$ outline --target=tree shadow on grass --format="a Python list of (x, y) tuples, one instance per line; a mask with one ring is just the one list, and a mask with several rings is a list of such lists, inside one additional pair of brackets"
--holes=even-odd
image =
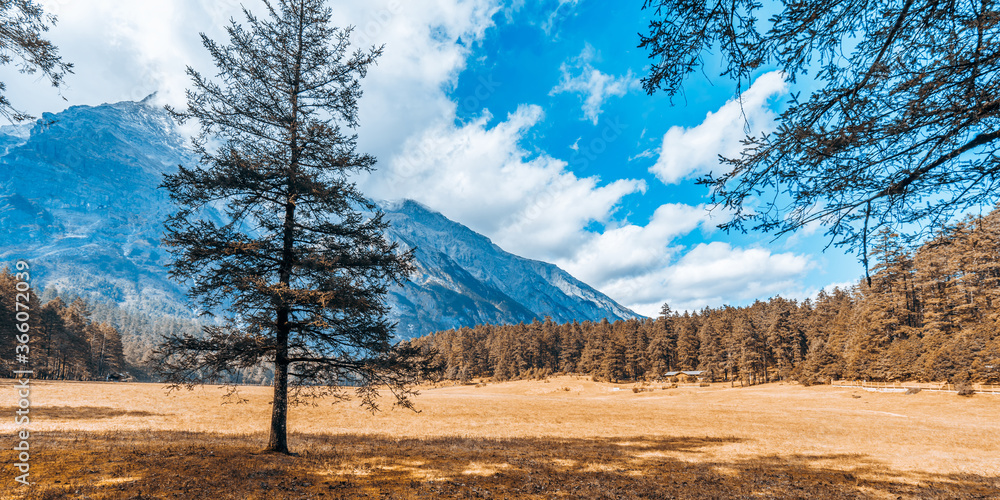
[[(266, 435), (225, 435), (188, 432), (126, 431), (118, 432), (33, 435), (32, 479), (36, 484), (29, 489), (10, 490), (28, 499), (87, 498), (97, 499), (200, 498), (227, 499), (354, 498), (572, 498), (605, 499), (634, 498), (665, 499), (748, 498), (845, 499), (868, 498), (981, 499), (1000, 497), (1000, 478), (971, 475), (941, 475), (894, 471), (862, 455), (834, 454), (767, 456), (728, 460), (714, 459), (721, 447), (741, 443), (736, 438), (650, 437), (575, 439), (532, 438), (496, 439), (456, 437), (402, 438), (380, 435), (344, 435), (292, 434), (289, 441), (300, 456), (292, 457), (259, 452), (266, 442)], [(0, 449), (0, 463), (10, 464), (14, 452)], [(4, 466), (2, 475), (14, 474), (11, 466)]]
[[(31, 406), (29, 416), (33, 418), (49, 420), (89, 420), (104, 419), (128, 416), (137, 417), (147, 417), (158, 416), (163, 414), (144, 411), (123, 410), (118, 408), (90, 406)], [(7, 415), (14, 415), (16, 408), (12, 407), (0, 408), (0, 414)]]

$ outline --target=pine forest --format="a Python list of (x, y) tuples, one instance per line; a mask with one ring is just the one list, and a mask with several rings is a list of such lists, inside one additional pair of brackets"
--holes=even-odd
[(657, 319), (556, 324), (551, 321), (505, 326), (486, 325), (440, 332), (413, 340), (412, 344), (437, 354), (444, 378), (467, 381), (477, 377), (498, 380), (541, 377), (557, 373), (577, 373), (612, 382), (660, 380), (671, 371), (702, 371), (705, 378), (749, 385), (778, 380), (794, 380), (808, 385), (840, 379), (879, 381), (932, 381), (1000, 383), (1000, 210), (986, 216), (967, 219), (948, 228), (913, 251), (906, 249), (898, 236), (885, 230), (873, 242), (871, 276), (848, 288), (836, 288), (800, 302), (777, 297), (742, 307), (706, 308), (696, 312), (674, 313), (666, 303)]

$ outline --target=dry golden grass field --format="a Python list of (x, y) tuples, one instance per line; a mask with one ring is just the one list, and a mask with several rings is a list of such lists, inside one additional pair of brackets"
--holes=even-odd
[(748, 388), (684, 387), (633, 392), (630, 385), (605, 384), (568, 376), (548, 380), (427, 388), (415, 399), (420, 413), (396, 409), (370, 415), (351, 402), (291, 409), (289, 428), (294, 457), (258, 453), (266, 441), (270, 387), (243, 387), (248, 404), (222, 405), (222, 388), (207, 387), (167, 394), (160, 384), (33, 382), (31, 405), (31, 487), (14, 483), (14, 390), (5, 390), (0, 406), (6, 443), (0, 453), (3, 498), (173, 499), (446, 498), (803, 498), (953, 499), (1000, 498), (1000, 396), (921, 392), (913, 395), (866, 392), (860, 389), (773, 384)]

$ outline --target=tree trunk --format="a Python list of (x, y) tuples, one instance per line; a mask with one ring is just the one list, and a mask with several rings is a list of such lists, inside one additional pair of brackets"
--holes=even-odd
[[(287, 394), (288, 372), (288, 343), (291, 327), (289, 323), (290, 315), (289, 307), (285, 304), (279, 304), (276, 313), (276, 331), (275, 370), (273, 384), (274, 391), (272, 405), (272, 415), (268, 447), (264, 451), (290, 454), (287, 443)], [(279, 282), (287, 287), (290, 282), (290, 273), (293, 262), (293, 235), (295, 204), (294, 197), (290, 196), (285, 208), (282, 258), (279, 273)], [(297, 154), (294, 148), (291, 168), (293, 174), (296, 166)], [(295, 131), (293, 130), (292, 139), (295, 140)], [(294, 174), (291, 177), (294, 182)]]
[[(287, 390), (288, 372), (287, 349), (288, 331), (279, 331), (277, 337), (277, 351), (275, 357), (275, 370), (273, 384), (274, 389), (272, 407), (272, 413), (268, 445), (265, 451), (289, 454), (287, 442)], [(287, 325), (287, 318), (285, 324)]]
[(102, 340), (101, 353), (100, 351), (97, 377), (99, 379), (103, 370), (104, 364), (104, 355), (107, 337), (106, 339), (106, 333), (102, 328), (101, 332)]
[[(269, 442), (266, 451), (289, 454), (286, 430), (287, 415), (288, 351), (288, 341), (291, 328), (289, 322), (289, 309), (287, 305), (279, 305), (276, 316), (276, 345), (274, 365), (275, 369), (273, 384), (274, 391), (272, 406), (272, 415)], [(287, 286), (290, 281), (290, 271), (292, 259), (292, 224), (294, 220), (294, 205), (290, 202), (286, 207), (283, 256), (279, 279), (281, 283)]]

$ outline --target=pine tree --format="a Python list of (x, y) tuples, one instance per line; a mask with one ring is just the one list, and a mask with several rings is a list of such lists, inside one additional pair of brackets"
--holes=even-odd
[[(16, 265), (14, 270), (6, 267), (0, 269), (0, 376), (13, 377), (12, 370), (35, 370), (34, 377), (39, 379), (43, 374), (45, 363), (44, 343), (47, 332), (40, 322), (41, 307), (39, 303), (39, 298), (32, 285), (32, 268), (18, 269)], [(24, 363), (17, 361), (17, 354), (26, 354), (28, 362)], [(20, 347), (26, 334), (28, 340), (27, 351)], [(18, 283), (28, 283), (28, 288), (18, 287)], [(28, 324), (28, 331), (22, 331), (22, 324)], [(23, 321), (26, 314), (28, 321)]]
[(636, 380), (641, 379), (645, 374), (648, 362), (647, 357), (648, 340), (645, 336), (641, 323), (635, 319), (630, 319), (616, 322), (613, 328), (617, 342), (624, 348), (624, 367), (625, 379)]
[(954, 320), (962, 330), (966, 330), (983, 321), (1000, 296), (1000, 229), (1000, 210), (977, 219), (970, 216), (949, 231), (950, 243), (942, 253), (949, 264), (947, 271), (953, 283), (953, 289), (949, 295), (948, 301), (954, 312)]
[(676, 363), (676, 352), (677, 336), (674, 323), (674, 318), (669, 311), (669, 307), (665, 303), (660, 316), (655, 321), (647, 322), (649, 342), (647, 350), (647, 356), (649, 365), (647, 378), (659, 379), (667, 372), (672, 370)]
[(36, 317), (37, 321), (36, 333), (41, 345), (36, 346), (34, 353), (42, 356), (43, 362), (38, 377), (46, 379), (54, 379), (59, 377), (59, 370), (62, 356), (59, 347), (62, 339), (66, 338), (66, 327), (63, 321), (60, 309), (62, 303), (61, 299), (56, 298), (47, 302), (38, 312)]
[(92, 324), (87, 328), (90, 337), (92, 373), (97, 380), (104, 379), (108, 374), (120, 372), (124, 365), (123, 348), (120, 333), (112, 326), (106, 323)]
[(745, 314), (739, 314), (733, 322), (732, 333), (732, 351), (736, 357), (736, 366), (741, 380), (747, 385), (753, 385), (763, 381), (764, 364), (763, 345), (759, 334)]
[[(723, 347), (723, 341), (720, 330), (716, 328), (716, 318), (706, 317), (704, 310), (697, 332), (698, 346), (697, 365), (700, 370), (705, 371), (710, 380), (715, 380), (723, 376), (728, 380), (730, 372), (729, 367), (728, 353)], [(682, 361), (681, 368), (686, 369), (692, 369)]]
[(766, 333), (764, 337), (772, 358), (774, 367), (778, 372), (779, 377), (783, 379), (790, 377), (795, 364), (802, 360), (803, 354), (801, 350), (802, 343), (800, 332), (792, 320), (795, 304), (780, 298), (770, 300)]
[(561, 348), (559, 327), (550, 317), (546, 317), (541, 328), (541, 340), (542, 352), (539, 364), (542, 369), (542, 375), (545, 376), (559, 371), (560, 361), (560, 346)]
[(610, 382), (617, 382), (628, 378), (626, 349), (627, 351), (627, 346), (622, 343), (622, 339), (613, 335), (606, 345), (603, 354), (599, 371), (599, 375), (604, 379)]
[(585, 373), (596, 374), (600, 370), (604, 352), (610, 340), (610, 327), (605, 319), (599, 323), (589, 322), (584, 322), (581, 326), (584, 332), (584, 345), (581, 351), (580, 359), (578, 363), (578, 371)]
[(852, 338), (848, 360), (849, 373), (853, 376), (881, 380), (890, 378), (884, 367), (892, 361), (884, 359), (888, 348), (894, 341), (907, 338), (915, 333), (915, 314), (913, 302), (913, 261), (908, 251), (900, 244), (898, 235), (884, 229), (879, 235), (873, 254), (876, 264), (872, 276), (859, 288), (863, 299), (855, 311)]
[(698, 318), (690, 316), (686, 311), (679, 321), (677, 336), (677, 352), (676, 356), (677, 362), (674, 368), (678, 370), (696, 370), (701, 364), (701, 360), (706, 359), (712, 355), (713, 349), (711, 345), (707, 344), (702, 344), (707, 340), (698, 333), (702, 324), (699, 324)]
[(920, 375), (929, 379), (940, 380), (947, 378), (947, 374), (941, 371), (945, 365), (938, 360), (939, 352), (960, 327), (955, 303), (957, 282), (953, 273), (961, 264), (951, 260), (958, 260), (959, 256), (955, 254), (954, 238), (963, 228), (953, 227), (927, 242), (918, 249), (914, 258), (914, 282), (920, 296), (922, 308), (920, 333), (923, 341), (924, 355), (921, 361)]
[(577, 364), (580, 358), (580, 353), (583, 343), (582, 336), (579, 323), (574, 320), (574, 322), (565, 324), (560, 328), (560, 349), (559, 370), (564, 373), (571, 373), (577, 371)]
[(52, 340), (58, 360), (58, 365), (56, 378), (63, 379), (84, 379), (90, 376), (89, 367), (91, 356), (90, 346), (86, 334), (88, 328), (90, 324), (89, 309), (84, 301), (78, 298), (66, 306), (59, 298), (45, 305), (47, 307), (51, 304), (53, 309), (58, 313), (61, 324), (54, 331)]
[[(273, 400), (268, 451), (288, 454), (286, 427), (288, 405), (304, 397), (331, 395), (343, 397), (344, 386), (354, 386), (363, 405), (376, 411), (379, 387), (389, 388), (399, 405), (411, 407), (409, 385), (425, 360), (414, 349), (392, 344), (394, 325), (388, 321), (385, 295), (390, 284), (403, 282), (411, 269), (412, 253), (402, 253), (382, 236), (388, 224), (379, 210), (358, 191), (350, 175), (374, 170), (375, 157), (356, 152), (360, 82), (383, 49), (350, 52), (350, 30), (330, 26), (331, 12), (320, 0), (279, 0), (266, 3), (268, 19), (257, 18), (245, 10), (245, 26), (234, 21), (226, 28), (231, 44), (222, 46), (202, 34), (203, 43), (216, 63), (219, 77), (214, 81), (189, 67), (192, 82), (185, 111), (170, 110), (180, 121), (195, 120), (202, 131), (193, 143), (201, 164), (166, 176), (163, 184), (180, 210), (167, 219), (164, 243), (176, 254), (170, 273), (177, 281), (191, 281), (190, 297), (223, 317), (223, 325), (206, 327), (204, 338), (176, 334), (165, 341), (160, 352), (171, 383), (188, 385), (217, 379), (267, 360), (273, 367)], [(223, 222), (205, 209), (218, 201), (226, 206)]]

